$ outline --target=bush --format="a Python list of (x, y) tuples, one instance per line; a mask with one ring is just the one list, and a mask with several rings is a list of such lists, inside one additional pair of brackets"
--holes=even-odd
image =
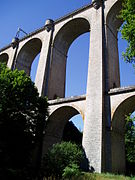
[(71, 164), (71, 165), (66, 167), (63, 171), (64, 173), (62, 175), (63, 178), (66, 179), (64, 178), (71, 179), (72, 177), (76, 177), (80, 176), (81, 172), (80, 173), (79, 166), (76, 164)]
[(80, 165), (83, 159), (84, 159), (83, 150), (77, 145), (73, 143), (69, 142), (61, 142), (63, 143), (58, 143), (53, 146), (48, 152), (45, 156), (43, 162), (43, 173), (46, 177), (53, 176), (58, 177), (62, 177), (63, 172), (66, 167), (70, 167), (75, 169), (75, 165), (77, 171), (77, 167), (80, 167)]

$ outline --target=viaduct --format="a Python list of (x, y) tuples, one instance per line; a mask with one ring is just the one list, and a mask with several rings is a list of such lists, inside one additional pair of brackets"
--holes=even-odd
[[(54, 143), (61, 141), (63, 130), (66, 123), (70, 118), (77, 114), (81, 114), (84, 121), (84, 127), (82, 144), (89, 162), (89, 167), (94, 169), (97, 172), (107, 172), (124, 173), (125, 169), (125, 156), (124, 133), (124, 126), (125, 114), (132, 113), (135, 109), (135, 87), (120, 87), (120, 80), (119, 65), (118, 50), (117, 31), (123, 22), (119, 19), (117, 17), (121, 9), (122, 0), (95, 0), (90, 4), (85, 6), (61, 18), (54, 21), (49, 19), (43, 27), (27, 35), (21, 39), (16, 39), (10, 44), (0, 50), (0, 62), (6, 62), (9, 68), (17, 68), (20, 70), (24, 70), (30, 76), (31, 66), (36, 55), (40, 53), (39, 61), (36, 75), (35, 84), (40, 94), (49, 98), (50, 118), (45, 134), (43, 145), (43, 151), (45, 152)], [(86, 32), (90, 32), (89, 64), (88, 69), (87, 88), (86, 95), (67, 98), (65, 98), (65, 78), (67, 54), (69, 48), (72, 43), (77, 37)], [(58, 99), (55, 97), (61, 97)]]

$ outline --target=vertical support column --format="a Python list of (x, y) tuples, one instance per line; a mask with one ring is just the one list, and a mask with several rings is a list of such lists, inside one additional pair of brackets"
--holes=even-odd
[(48, 98), (51, 99), (57, 99), (55, 98), (59, 97), (63, 98), (65, 95), (65, 87), (66, 71), (66, 63), (67, 58), (66, 54), (64, 54), (62, 50), (59, 49), (59, 46), (55, 47), (55, 45), (53, 45), (52, 48), (52, 53), (51, 62), (49, 78), (48, 89)]
[[(119, 62), (118, 43), (117, 33), (119, 28), (122, 23), (122, 19), (118, 18), (119, 13), (122, 7), (122, 0), (117, 1), (115, 0), (114, 2), (110, 2), (106, 1), (105, 4), (106, 9), (105, 10), (105, 23), (106, 43), (106, 52), (107, 80), (106, 80), (108, 86), (106, 90), (107, 92), (112, 88), (120, 87), (120, 79)], [(124, 137), (122, 141), (122, 133), (117, 133), (116, 129), (118, 128), (114, 126), (114, 124), (119, 122), (118, 120), (122, 119), (125, 117), (121, 118), (121, 113), (119, 113), (119, 116), (113, 117), (113, 121), (110, 117), (111, 121), (111, 129), (110, 133), (111, 141), (110, 140), (111, 146), (111, 172), (118, 173), (124, 173), (125, 167), (125, 161), (124, 156), (125, 152), (124, 145)], [(108, 95), (108, 99), (110, 98), (110, 109), (111, 113), (115, 111), (113, 106), (112, 105), (112, 98), (110, 97)], [(106, 109), (108, 108), (106, 102)], [(107, 136), (107, 131), (106, 134)]]
[(14, 62), (15, 57), (16, 55), (15, 56), (16, 52), (16, 47), (14, 50), (11, 46), (10, 48), (9, 57), (9, 59), (7, 64), (8, 68), (12, 69)]
[(88, 77), (87, 85), (86, 104), (86, 108), (84, 125), (83, 142), (83, 146), (86, 153), (86, 156), (88, 159), (91, 171), (92, 169), (97, 172), (101, 172), (102, 170), (102, 128), (103, 122), (104, 100), (104, 90), (103, 83), (104, 85), (103, 72), (103, 51), (102, 42), (103, 38), (102, 29), (102, 7), (95, 11), (94, 7), (91, 15), (92, 17), (91, 25), (90, 44), (90, 54), (89, 58)]
[(107, 54), (107, 61), (108, 77), (108, 90), (112, 88), (120, 87), (120, 78), (119, 65), (119, 61), (118, 44), (117, 33), (117, 29), (115, 29), (116, 27), (114, 28), (110, 26), (112, 25), (106, 24), (106, 38)]
[(47, 95), (48, 86), (49, 70), (50, 58), (51, 48), (51, 44), (53, 32), (53, 21), (51, 20), (47, 20), (46, 23), (46, 28), (44, 40), (42, 43), (42, 46), (40, 56), (39, 62), (37, 70), (37, 72), (35, 80), (35, 84), (38, 89), (39, 94), (42, 95)]

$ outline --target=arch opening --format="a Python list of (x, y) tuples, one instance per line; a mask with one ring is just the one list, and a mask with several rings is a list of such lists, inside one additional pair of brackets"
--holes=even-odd
[(62, 140), (65, 141), (69, 142), (69, 141), (77, 144), (82, 145), (83, 128), (83, 120), (81, 115), (79, 114), (74, 116), (66, 123), (66, 124), (64, 128), (63, 133)]
[(37, 61), (35, 62), (39, 61), (34, 59), (36, 58), (36, 56), (38, 57), (37, 60), (38, 58), (39, 60), (39, 56), (38, 56), (40, 52), (42, 47), (42, 43), (40, 39), (36, 38), (33, 38), (24, 45), (19, 52), (17, 57), (16, 64), (17, 69), (22, 70), (23, 70), (27, 73), (26, 74), (30, 76), (31, 72), (32, 63), (35, 61), (33, 60)]
[(89, 45), (90, 33), (85, 33), (76, 38), (75, 40), (71, 45), (69, 49), (68, 54), (66, 70), (66, 82), (65, 93), (65, 97), (74, 96), (79, 95), (86, 94), (87, 79), (88, 69), (89, 50)]
[(59, 47), (59, 51), (60, 50), (66, 55), (70, 46), (75, 39), (81, 35), (85, 33), (90, 31), (90, 25), (88, 21), (86, 19), (82, 18), (78, 18), (74, 19), (65, 24), (59, 31), (54, 41), (54, 45), (55, 47)]
[(118, 32), (118, 41), (119, 57), (120, 77), (120, 81), (121, 87), (130, 86), (131, 86), (135, 85), (135, 74), (133, 66), (134, 65), (130, 63), (126, 63), (123, 58), (122, 56), (122, 52), (126, 52), (125, 51), (127, 47), (127, 43), (126, 40), (122, 39), (122, 37), (121, 32)]
[(7, 64), (9, 57), (7, 53), (4, 53), (0, 55), (0, 62), (3, 63)]
[[(47, 149), (51, 147), (54, 144), (61, 142), (62, 140), (67, 141), (72, 141), (77, 143), (81, 143), (82, 138), (82, 134), (75, 126), (70, 119), (75, 116), (81, 113), (76, 109), (74, 107), (68, 106), (63, 106), (54, 111), (49, 117), (48, 124), (45, 130), (46, 133), (45, 134), (43, 145), (44, 152), (47, 152)], [(72, 135), (71, 132), (72, 132), (79, 138), (75, 140), (75, 138), (70, 136)]]
[(114, 88), (124, 86), (134, 85), (134, 70), (131, 63), (125, 63), (122, 57), (122, 52), (125, 51), (127, 44), (127, 42), (121, 38), (121, 34), (119, 31), (120, 28), (124, 22), (119, 18), (118, 17), (122, 8), (122, 1), (120, 0), (118, 1), (116, 1), (110, 9), (107, 15), (106, 23), (107, 37), (107, 48), (108, 64), (108, 68), (109, 84), (109, 88)]
[(31, 67), (30, 76), (32, 81), (35, 82), (35, 79), (37, 71), (38, 63), (39, 63), (40, 53), (35, 57), (35, 58), (32, 63)]
[[(126, 115), (130, 115), (129, 114), (134, 112), (135, 110), (135, 96), (131, 96), (123, 101), (117, 108), (114, 113), (112, 119), (112, 130), (111, 134), (112, 138), (112, 171), (116, 173), (125, 173), (126, 168), (126, 164), (125, 157), (126, 157), (125, 150), (125, 122)], [(119, 162), (118, 160), (119, 158)]]
[[(51, 65), (51, 69), (49, 77), (48, 95), (49, 99), (53, 99), (55, 94), (58, 97), (65, 97), (66, 75), (67, 56), (67, 54), (72, 43), (81, 35), (90, 31), (90, 25), (88, 21), (86, 19), (82, 18), (77, 18), (72, 20), (71, 20), (62, 27), (58, 32), (54, 40), (53, 46), (53, 50), (52, 54), (53, 54)], [(77, 60), (76, 63), (74, 71), (76, 71), (77, 67)]]

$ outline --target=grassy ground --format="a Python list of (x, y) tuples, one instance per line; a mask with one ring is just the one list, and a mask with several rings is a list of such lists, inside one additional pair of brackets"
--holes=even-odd
[(103, 174), (93, 173), (85, 173), (79, 177), (73, 179), (82, 180), (135, 180), (135, 177), (127, 177), (122, 175), (118, 175), (108, 174), (110, 173), (105, 174), (101, 173)]
[[(101, 173), (103, 174), (93, 173), (83, 173), (78, 177), (74, 177), (66, 179), (60, 179), (63, 180), (135, 180), (135, 177), (129, 177), (122, 175), (117, 175), (106, 173), (107, 174)], [(58, 179), (51, 177), (49, 178), (45, 178), (42, 180), (58, 180)]]

